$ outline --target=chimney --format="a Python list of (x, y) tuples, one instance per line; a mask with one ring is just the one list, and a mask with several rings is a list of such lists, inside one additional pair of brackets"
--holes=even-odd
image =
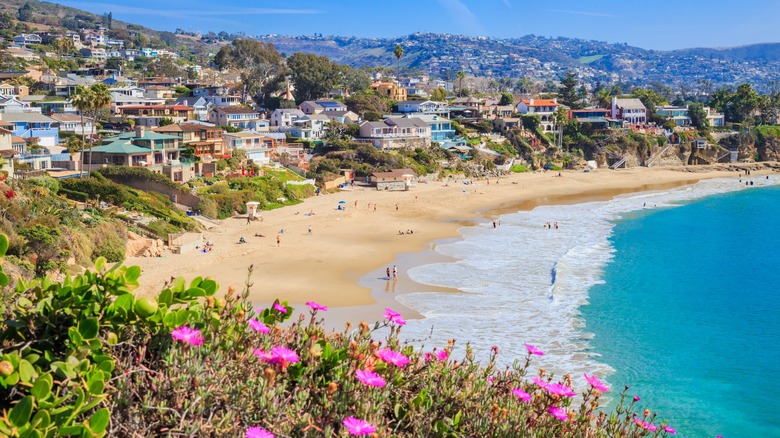
[(529, 100), (529, 106), (533, 106), (534, 104), (534, 100), (535, 99), (531, 98)]
[(145, 133), (145, 129), (144, 126), (136, 125), (135, 130), (135, 136), (138, 138), (144, 137)]

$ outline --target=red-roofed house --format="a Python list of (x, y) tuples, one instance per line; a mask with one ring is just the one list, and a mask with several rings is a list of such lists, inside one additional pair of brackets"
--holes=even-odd
[(546, 132), (553, 132), (555, 129), (555, 125), (552, 116), (560, 106), (556, 99), (522, 99), (517, 105), (518, 112), (522, 114), (534, 114), (540, 116), (542, 129)]

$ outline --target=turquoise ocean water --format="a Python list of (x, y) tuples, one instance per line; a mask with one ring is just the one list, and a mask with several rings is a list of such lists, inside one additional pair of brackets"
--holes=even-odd
[[(418, 311), (424, 318), (409, 321), (403, 331), (408, 339), (422, 340), (426, 347), (443, 347), (452, 338), (461, 348), (470, 341), (478, 360), (489, 357), (491, 346), (499, 347), (501, 361), (508, 364), (525, 354), (524, 342), (539, 346), (546, 354), (535, 359), (532, 368), (544, 368), (557, 374), (571, 373), (577, 390), (585, 389), (582, 373), (594, 373), (613, 386), (612, 397), (629, 384), (630, 394), (642, 397), (641, 406), (659, 412), (684, 438), (780, 437), (780, 282), (780, 186), (780, 177), (753, 178), (755, 185), (748, 188), (734, 179), (714, 180), (672, 190), (624, 195), (609, 201), (573, 205), (545, 206), (502, 216), (497, 229), (489, 223), (461, 229), (462, 239), (435, 246), (438, 252), (458, 260), (410, 268), (409, 277), (420, 283), (460, 289), (462, 294), (419, 292), (398, 296), (399, 302)], [(544, 222), (559, 222), (559, 230), (543, 228)]]
[(780, 437), (780, 379), (780, 213), (780, 188), (771, 187), (713, 196), (682, 207), (631, 215), (617, 223), (610, 240), (616, 256), (604, 271), (604, 283), (590, 289), (590, 304), (582, 309), (587, 330), (595, 335), (591, 345), (615, 371), (608, 379), (630, 385), (632, 394), (639, 394), (645, 403), (669, 417), (684, 437)]

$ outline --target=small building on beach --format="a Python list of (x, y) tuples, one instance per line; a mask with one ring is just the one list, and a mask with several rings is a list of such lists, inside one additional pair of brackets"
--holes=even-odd
[(396, 169), (386, 172), (375, 172), (371, 175), (370, 180), (371, 184), (376, 186), (378, 190), (408, 190), (416, 185), (416, 173), (411, 169), (405, 168), (407, 169)]

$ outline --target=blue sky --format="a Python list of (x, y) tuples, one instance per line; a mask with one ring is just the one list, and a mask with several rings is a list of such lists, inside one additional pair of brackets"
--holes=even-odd
[(239, 0), (136, 0), (131, 3), (124, 0), (53, 0), (58, 3), (100, 13), (111, 11), (116, 19), (142, 24), (160, 30), (224, 31), (252, 34), (280, 34), (297, 35), (319, 33), (327, 35), (351, 35), (369, 37), (394, 37), (420, 31), (427, 32), (504, 37), (514, 37), (526, 35), (559, 36), (599, 40), (661, 50), (696, 47), (725, 47), (764, 42), (780, 42), (780, 27), (770, 17), (780, 16), (780, 0), (655, 0), (640, 2), (605, 0), (553, 0), (299, 0), (295, 1)]

